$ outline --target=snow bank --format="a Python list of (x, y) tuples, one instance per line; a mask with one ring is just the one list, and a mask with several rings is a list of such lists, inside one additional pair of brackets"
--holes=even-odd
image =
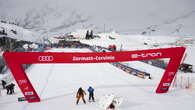
[[(0, 27), (4, 27), (3, 28), (7, 34), (5, 37), (9, 37), (14, 39), (27, 41), (34, 42), (40, 42), (41, 40), (39, 39), (39, 35), (34, 32), (28, 30), (18, 26), (12, 24), (2, 23), (0, 21)], [(15, 31), (15, 33), (12, 32)]]

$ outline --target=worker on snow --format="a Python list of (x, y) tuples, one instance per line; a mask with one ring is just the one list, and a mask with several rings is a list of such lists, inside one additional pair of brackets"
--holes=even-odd
[(89, 95), (89, 102), (91, 102), (91, 98), (93, 102), (95, 102), (94, 95), (94, 87), (93, 89), (90, 85), (88, 89)]
[(83, 101), (86, 105), (86, 102), (84, 98), (84, 95), (86, 95), (86, 92), (80, 87), (77, 92), (76, 97), (77, 99), (76, 104), (78, 104), (80, 99), (81, 97)]
[(11, 94), (10, 95), (14, 93), (14, 88), (15, 84), (12, 83), (6, 86), (7, 94)]
[(1, 80), (3, 88), (4, 90), (6, 87), (6, 83), (7, 85), (6, 81), (2, 80)]

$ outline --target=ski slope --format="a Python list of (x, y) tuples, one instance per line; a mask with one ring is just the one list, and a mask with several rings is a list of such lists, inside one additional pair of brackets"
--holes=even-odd
[[(124, 100), (118, 110), (166, 110), (185, 110), (193, 110), (194, 108), (195, 95), (194, 91), (186, 90), (182, 90), (170, 89), (170, 92), (166, 94), (156, 94), (155, 91), (157, 84), (158, 84), (163, 71), (155, 67), (147, 66), (146, 70), (152, 70), (151, 76), (154, 76), (152, 80), (145, 79), (141, 79), (134, 76), (130, 75), (115, 67), (107, 63), (96, 63), (92, 64), (33, 64), (26, 72), (42, 101), (40, 103), (36, 103), (18, 102), (17, 99), (18, 97), (22, 97), (22, 94), (17, 87), (15, 95), (6, 95), (4, 90), (2, 92), (2, 96), (0, 96), (0, 109), (3, 110), (52, 110), (56, 109), (61, 110), (61, 109), (76, 110), (102, 110), (96, 104), (102, 95), (112, 93), (117, 96), (122, 97)], [(93, 86), (95, 89), (95, 95), (96, 103), (90, 103), (84, 104), (81, 100), (79, 104), (80, 105), (76, 105), (76, 100), (75, 96), (78, 88), (82, 87), (86, 90), (89, 86)], [(52, 49), (51, 52), (89, 52), (89, 50), (85, 49)], [(144, 64), (139, 64), (142, 68), (145, 67)], [(89, 99), (86, 95), (85, 100)]]

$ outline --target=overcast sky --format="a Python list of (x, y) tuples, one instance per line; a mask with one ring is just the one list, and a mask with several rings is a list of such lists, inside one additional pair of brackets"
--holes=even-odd
[[(164, 30), (165, 33), (168, 27), (174, 30), (174, 29), (180, 27), (185, 28), (185, 32), (181, 34), (187, 33), (191, 33), (188, 35), (195, 35), (192, 31), (195, 27), (193, 20), (195, 17), (195, 0), (0, 0), (0, 19), (5, 19), (21, 21), (26, 20), (27, 16), (34, 19), (38, 19), (38, 23), (35, 25), (41, 27), (41, 29), (47, 30), (58, 31), (64, 27), (65, 27), (68, 32), (76, 28), (84, 26), (88, 26), (93, 25), (93, 28), (99, 29), (106, 25), (107, 29), (111, 29), (116, 30), (123, 32), (130, 32), (128, 31), (136, 32), (141, 31), (150, 26), (157, 26), (157, 28), (165, 29)], [(190, 30), (186, 30), (187, 28), (191, 28)]]

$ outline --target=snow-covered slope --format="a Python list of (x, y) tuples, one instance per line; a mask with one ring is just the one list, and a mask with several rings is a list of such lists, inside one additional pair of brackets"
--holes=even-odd
[[(109, 47), (109, 45), (116, 45), (118, 51), (123, 50), (129, 51), (136, 50), (140, 50), (158, 48), (165, 48), (176, 47), (181, 46), (186, 48), (186, 57), (184, 61), (186, 63), (190, 64), (195, 65), (195, 62), (193, 62), (195, 58), (195, 52), (193, 51), (195, 48), (195, 39), (191, 38), (184, 38), (183, 36), (182, 40), (180, 37), (170, 36), (155, 36), (137, 35), (132, 35), (120, 34), (113, 31), (114, 32), (108, 33), (103, 33), (97, 34), (101, 37), (99, 38), (92, 39), (90, 40), (82, 39), (85, 35), (86, 31), (82, 30), (78, 30), (80, 31), (73, 32), (72, 34), (81, 38), (80, 41), (87, 44), (96, 46), (94, 45), (105, 47)], [(109, 38), (112, 37), (112, 39)]]
[[(21, 92), (17, 88), (15, 94), (10, 96), (5, 94), (5, 91), (2, 92), (2, 96), (0, 98), (0, 106), (1, 110), (38, 110), (68, 109), (69, 110), (103, 110), (96, 105), (98, 101), (102, 95), (112, 93), (123, 98), (124, 99), (122, 104), (119, 108), (119, 110), (158, 110), (174, 110), (172, 109), (183, 110), (185, 109), (190, 110), (194, 110), (194, 100), (195, 96), (194, 91), (186, 90), (181, 90), (171, 89), (168, 94), (155, 94), (154, 91), (162, 73), (162, 71), (157, 68), (152, 67), (152, 68), (148, 66), (147, 69), (151, 69), (154, 71), (153, 76), (155, 74), (159, 77), (155, 77), (151, 80), (145, 79), (141, 79), (130, 75), (109, 64), (105, 63), (99, 64), (34, 64), (27, 70), (28, 76), (32, 82), (42, 100), (40, 103), (17, 102), (17, 98), (22, 96)], [(93, 86), (95, 89), (95, 94), (96, 102), (84, 104), (81, 100), (79, 104), (80, 105), (76, 105), (76, 100), (75, 95), (79, 87), (82, 87), (86, 90), (89, 86)], [(51, 51), (58, 52), (64, 52), (68, 51), (81, 52), (85, 52), (90, 51), (85, 49), (54, 49)], [(85, 98), (87, 99), (87, 95)]]
[[(170, 47), (175, 46), (176, 42), (179, 38), (174, 36), (195, 38), (195, 25), (194, 21), (195, 17), (195, 0), (108, 0), (26, 0), (0, 0), (0, 20), (13, 22), (19, 25), (19, 27), (2, 23), (0, 25), (6, 28), (11, 37), (17, 37), (22, 40), (29, 39), (27, 40), (36, 41), (46, 37), (61, 36), (67, 33), (75, 31), (77, 29), (84, 29), (83, 33), (73, 33), (79, 37), (80, 37), (81, 42), (93, 45), (99, 45), (107, 47), (111, 44), (117, 45), (117, 49), (132, 50)], [(1, 91), (2, 93), (0, 97), (0, 110), (52, 110), (56, 109), (79, 110), (102, 110), (94, 103), (88, 103), (85, 105), (81, 101), (77, 107), (75, 96), (78, 88), (82, 86), (86, 90), (89, 86), (93, 86), (95, 90), (96, 103), (102, 95), (112, 93), (125, 99), (119, 109), (120, 110), (194, 110), (195, 93), (193, 89), (188, 90), (171, 88), (170, 92), (167, 94), (155, 94), (155, 89), (162, 75), (163, 70), (139, 62), (135, 62), (130, 65), (145, 71), (150, 72), (153, 79), (149, 80), (140, 79), (134, 76), (129, 75), (107, 63), (99, 64), (37, 64), (33, 65), (26, 71), (30, 79), (41, 97), (42, 101), (39, 103), (18, 102), (16, 98), (24, 96), (16, 85), (16, 93), (13, 95), (6, 95), (5, 90)], [(86, 33), (86, 29), (93, 29), (94, 33), (105, 32), (100, 34), (101, 39), (86, 40), (82, 39)], [(194, 44), (188, 47), (186, 61), (194, 65), (194, 51), (195, 47)], [(54, 49), (55, 52), (68, 51), (87, 51), (89, 50), (67, 49)], [(11, 28), (21, 33), (17, 36), (12, 36)], [(115, 40), (109, 39), (109, 36), (116, 38)], [(144, 36), (137, 34), (145, 34)], [(107, 32), (114, 31), (111, 33)]]
[(40, 0), (5, 0), (7, 1), (0, 0), (0, 20), (4, 20), (11, 21), (18, 23), (22, 27), (37, 31), (42, 35), (48, 37), (55, 35), (61, 35), (65, 33), (75, 31), (73, 30), (83, 28), (87, 29), (90, 28), (97, 32), (100, 32), (116, 30), (118, 32), (123, 33), (140, 34), (144, 32), (148, 35), (159, 35), (182, 36), (188, 36), (192, 37), (195, 36), (195, 32), (193, 30), (195, 29), (195, 25), (194, 21), (195, 17), (195, 0), (149, 0), (145, 1), (141, 0), (84, 0)]
[(0, 21), (0, 28), (4, 30), (6, 34), (7, 35), (0, 35), (0, 37), (7, 37), (19, 40), (21, 40), (33, 42), (41, 42), (42, 39), (38, 36), (40, 35), (27, 29), (25, 29), (16, 25), (11, 24), (7, 23), (1, 23)]

